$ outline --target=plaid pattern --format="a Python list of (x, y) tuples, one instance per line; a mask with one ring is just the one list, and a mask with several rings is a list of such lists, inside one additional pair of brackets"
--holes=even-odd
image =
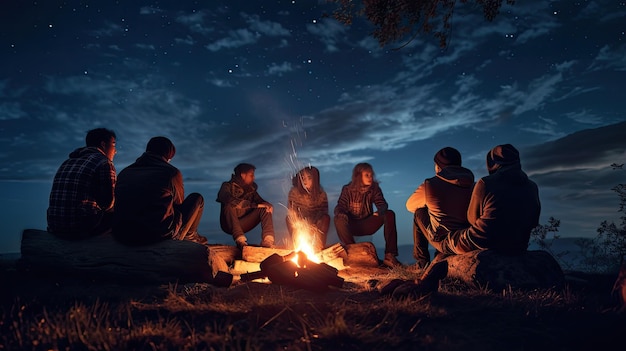
[(116, 171), (112, 162), (99, 150), (93, 147), (85, 147), (77, 150), (70, 154), (70, 158), (63, 162), (59, 168), (54, 178), (49, 200), (49, 206), (47, 212), (48, 230), (55, 233), (84, 235), (98, 224), (103, 211), (111, 209), (113, 205), (114, 191), (116, 180)]

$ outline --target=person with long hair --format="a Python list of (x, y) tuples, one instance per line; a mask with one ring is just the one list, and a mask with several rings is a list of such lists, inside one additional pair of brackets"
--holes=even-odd
[(396, 258), (398, 254), (396, 221), (394, 212), (390, 209), (377, 180), (372, 166), (368, 163), (359, 163), (353, 169), (351, 182), (343, 186), (338, 202), (334, 210), (334, 221), (338, 236), (343, 244), (355, 244), (354, 236), (374, 235), (381, 227), (384, 227), (385, 253), (383, 265), (391, 268), (402, 265)]
[(291, 239), (294, 242), (299, 239), (304, 235), (308, 242), (312, 243), (314, 250), (319, 251), (325, 247), (330, 223), (329, 208), (327, 194), (321, 185), (319, 170), (315, 167), (309, 166), (301, 169), (292, 179), (292, 187), (289, 192), (288, 197), (288, 213), (286, 219), (287, 228)]

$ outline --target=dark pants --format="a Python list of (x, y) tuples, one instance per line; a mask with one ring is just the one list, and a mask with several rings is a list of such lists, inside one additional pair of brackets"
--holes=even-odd
[(429, 241), (425, 235), (428, 231), (427, 227), (430, 223), (429, 213), (427, 207), (417, 208), (414, 214), (413, 229), (413, 240), (414, 238), (413, 256), (418, 264), (422, 266), (430, 262), (430, 257), (428, 248)]
[(232, 235), (235, 241), (240, 237), (254, 228), (260, 223), (262, 231), (261, 236), (263, 241), (267, 236), (274, 238), (274, 232), (272, 214), (268, 212), (265, 208), (255, 208), (248, 211), (242, 216), (238, 218), (237, 209), (230, 206), (225, 206), (223, 205), (221, 210), (220, 223), (222, 230), (226, 233)]
[(201, 194), (197, 193), (190, 193), (185, 199), (182, 204), (174, 206), (175, 211), (181, 212), (182, 218), (182, 226), (176, 234), (176, 240), (188, 240), (197, 241), (198, 232), (197, 231), (203, 212), (204, 204), (204, 200)]
[(339, 215), (334, 217), (334, 221), (337, 233), (340, 240), (343, 244), (355, 244), (354, 236), (362, 236), (371, 235), (378, 231), (384, 225), (385, 253), (390, 253), (396, 256), (398, 255), (397, 238), (397, 233), (395, 217), (395, 213), (391, 210), (387, 210), (383, 216), (376, 216), (372, 215), (363, 219), (349, 219), (344, 215)]
[[(316, 251), (320, 251), (326, 247), (327, 236), (330, 224), (330, 215), (325, 214), (315, 221), (310, 221), (305, 218), (294, 219), (291, 215), (286, 217), (286, 223), (289, 235), (292, 241), (294, 240), (294, 233), (299, 226), (303, 224), (311, 238), (311, 243)], [(295, 223), (298, 219), (302, 223)]]

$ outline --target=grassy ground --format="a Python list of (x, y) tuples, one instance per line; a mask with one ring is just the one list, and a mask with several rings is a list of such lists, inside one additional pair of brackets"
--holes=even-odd
[(444, 278), (438, 292), (424, 297), (396, 299), (380, 294), (378, 289), (393, 278), (410, 279), (414, 274), (407, 269), (351, 268), (339, 272), (345, 280), (342, 288), (321, 292), (313, 292), (269, 283), (237, 283), (227, 289), (202, 283), (162, 286), (100, 280), (96, 277), (86, 278), (37, 276), (20, 272), (5, 262), (1, 270), (0, 350), (304, 350), (583, 350), (609, 348), (622, 344), (626, 326), (626, 314), (616, 312), (610, 292), (614, 277), (587, 275), (571, 279), (563, 291), (545, 290), (528, 291), (475, 289)]

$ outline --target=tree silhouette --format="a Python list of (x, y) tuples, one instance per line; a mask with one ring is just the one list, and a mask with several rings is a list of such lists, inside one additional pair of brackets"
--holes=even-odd
[[(352, 0), (327, 0), (328, 3), (337, 3), (337, 9), (332, 13), (332, 17), (346, 25), (350, 25), (356, 16), (363, 16), (374, 25), (373, 37), (378, 40), (381, 47), (394, 42), (407, 38), (405, 43), (398, 48), (406, 46), (420, 33), (431, 34), (438, 39), (441, 49), (448, 46), (448, 37), (451, 27), (451, 20), (455, 7), (459, 6), (459, 1), (463, 4), (470, 2), (471, 0), (362, 0), (360, 5), (357, 5), (358, 1)], [(516, 0), (473, 0), (478, 7), (482, 7), (484, 18), (488, 21), (492, 21), (499, 13), (503, 2), (513, 5)]]

